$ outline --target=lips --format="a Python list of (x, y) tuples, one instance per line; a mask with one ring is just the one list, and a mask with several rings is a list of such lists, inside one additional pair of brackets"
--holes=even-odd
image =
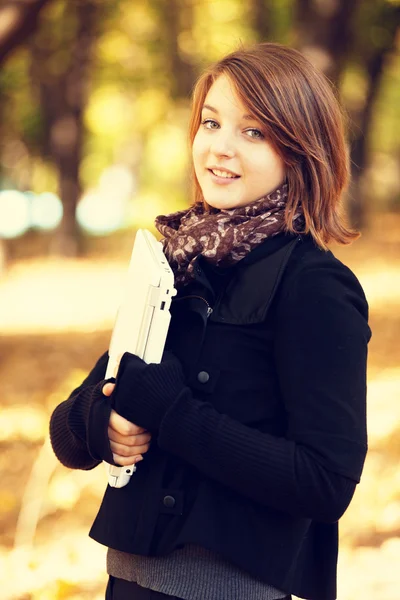
[(236, 179), (240, 177), (239, 175), (229, 170), (224, 168), (215, 167), (211, 167), (207, 169), (216, 177), (226, 179)]
[(210, 176), (211, 180), (211, 182), (219, 187), (227, 186), (231, 186), (240, 179), (240, 176), (227, 176), (223, 175), (223, 176), (215, 174), (212, 170), (209, 169)]

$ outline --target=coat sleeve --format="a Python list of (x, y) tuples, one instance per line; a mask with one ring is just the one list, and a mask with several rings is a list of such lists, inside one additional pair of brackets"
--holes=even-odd
[(206, 475), (261, 504), (299, 516), (327, 522), (337, 521), (348, 506), (360, 477), (367, 449), (366, 426), (366, 370), (367, 348), (370, 332), (367, 322), (367, 304), (361, 287), (352, 273), (338, 261), (331, 267), (302, 269), (280, 297), (276, 315), (275, 362), (283, 400), (288, 419), (288, 429), (285, 437), (277, 437), (260, 432), (216, 411), (210, 403), (196, 400), (186, 387), (166, 412), (161, 424), (158, 441), (160, 447), (189, 462)]
[(50, 439), (55, 454), (62, 464), (70, 468), (88, 470), (94, 468), (103, 460), (114, 464), (108, 438), (108, 426), (111, 410), (111, 400), (102, 394), (102, 388), (106, 380), (104, 379), (108, 360), (108, 351), (100, 357), (92, 370), (82, 384), (72, 392), (68, 399), (57, 406), (51, 415), (50, 424)]

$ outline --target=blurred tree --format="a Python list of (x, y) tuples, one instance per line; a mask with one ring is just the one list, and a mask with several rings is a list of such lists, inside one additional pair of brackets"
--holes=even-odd
[(257, 42), (269, 41), (273, 34), (272, 12), (270, 2), (267, 0), (251, 0), (248, 5), (250, 25), (254, 33)]
[(58, 174), (59, 194), (63, 204), (63, 219), (56, 233), (52, 249), (56, 253), (68, 256), (79, 254), (81, 247), (80, 231), (76, 219), (76, 207), (82, 191), (80, 176), (80, 167), (84, 134), (83, 116), (87, 100), (90, 69), (92, 65), (94, 45), (96, 39), (99, 8), (99, 2), (95, 0), (68, 0), (68, 2), (59, 2), (35, 36), (31, 44), (31, 71), (32, 85), (38, 89), (43, 120), (42, 137), (42, 149), (45, 156), (55, 164)]
[(168, 75), (168, 80), (170, 84), (170, 91), (172, 99), (176, 100), (181, 99), (187, 99), (190, 95), (195, 78), (194, 68), (189, 55), (185, 53), (181, 43), (182, 34), (191, 30), (193, 26), (193, 9), (192, 4), (193, 0), (170, 0), (166, 3), (165, 0), (153, 0), (153, 5), (158, 14), (160, 27), (160, 38), (159, 42), (163, 50), (164, 62), (164, 67)]
[[(3, 0), (0, 5), (0, 65), (5, 61), (14, 50), (21, 46), (36, 29), (38, 25), (39, 17), (41, 11), (45, 5), (50, 3), (51, 0)], [(8, 247), (5, 240), (0, 239), (0, 274), (4, 269), (7, 262), (8, 252)], [(4, 139), (1, 128), (3, 114), (0, 112), (0, 139)], [(0, 106), (2, 106), (4, 101), (2, 89), (0, 85)]]
[(16, 48), (26, 41), (26, 40), (35, 30), (38, 24), (38, 19), (40, 12), (44, 6), (50, 2), (50, 0), (3, 0), (0, 5), (0, 65), (5, 58)]
[(352, 48), (355, 30), (354, 17), (359, 0), (296, 0), (295, 7), (295, 22), (297, 42), (296, 46), (318, 67), (325, 73), (334, 84), (338, 85), (345, 66), (349, 53)]
[(351, 141), (351, 162), (352, 176), (349, 194), (350, 198), (349, 207), (350, 218), (353, 225), (359, 228), (363, 228), (365, 224), (367, 207), (362, 190), (362, 183), (363, 175), (368, 164), (370, 145), (369, 137), (376, 103), (383, 77), (387, 61), (395, 49), (396, 38), (400, 31), (400, 4), (395, 4), (391, 2), (371, 0), (363, 3), (363, 11), (359, 17), (359, 33), (357, 37), (356, 60), (361, 68), (365, 78), (365, 88), (364, 101), (349, 111), (352, 122)]

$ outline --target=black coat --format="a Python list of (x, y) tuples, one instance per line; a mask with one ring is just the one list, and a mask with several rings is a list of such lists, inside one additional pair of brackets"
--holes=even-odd
[[(206, 264), (201, 256), (196, 263), (196, 280), (174, 299), (167, 345), (183, 364), (185, 383), (168, 389), (163, 397), (151, 392), (149, 402), (136, 401), (133, 388), (128, 386), (132, 355), (125, 354), (121, 362), (113, 401), (101, 395), (108, 354), (103, 355), (84, 383), (52, 413), (51, 436), (55, 452), (63, 463), (74, 468), (93, 468), (101, 459), (112, 460), (107, 438), (107, 424), (111, 406), (134, 422), (155, 431), (153, 444), (128, 485), (120, 490), (108, 487), (90, 535), (102, 544), (133, 554), (161, 555), (189, 542), (215, 550), (236, 565), (281, 590), (315, 600), (333, 600), (336, 596), (336, 571), (338, 544), (338, 520), (347, 508), (361, 474), (367, 448), (365, 403), (367, 346), (370, 336), (366, 298), (354, 274), (330, 253), (319, 250), (310, 238), (280, 235), (267, 240), (224, 274)], [(129, 414), (123, 414), (127, 399), (132, 401)]]

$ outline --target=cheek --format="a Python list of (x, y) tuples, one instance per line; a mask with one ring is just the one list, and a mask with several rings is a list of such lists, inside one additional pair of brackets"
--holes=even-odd
[(197, 133), (196, 135), (193, 142), (192, 149), (192, 158), (195, 169), (196, 168), (199, 162), (201, 153), (200, 150), (200, 143), (199, 136)]
[(258, 171), (260, 175), (264, 175), (266, 172), (269, 176), (274, 175), (278, 178), (282, 177), (285, 171), (283, 162), (279, 155), (274, 151), (272, 149), (268, 149), (262, 157), (260, 156), (258, 162), (257, 160)]
[(193, 142), (193, 146), (196, 150), (197, 154), (203, 154), (209, 149), (210, 145), (210, 139), (208, 134), (201, 128), (197, 132)]
[(284, 162), (279, 154), (272, 148), (270, 148), (269, 153), (269, 160), (272, 168), (277, 172), (284, 174), (285, 170), (285, 167)]
[(275, 155), (275, 170), (279, 175), (279, 179), (281, 180), (285, 178), (286, 176), (286, 168), (285, 164), (281, 158), (277, 155)]
[(195, 137), (193, 142), (192, 149), (192, 158), (195, 171), (198, 173), (200, 169), (202, 169), (205, 165), (207, 157), (207, 148), (206, 141), (200, 131)]

